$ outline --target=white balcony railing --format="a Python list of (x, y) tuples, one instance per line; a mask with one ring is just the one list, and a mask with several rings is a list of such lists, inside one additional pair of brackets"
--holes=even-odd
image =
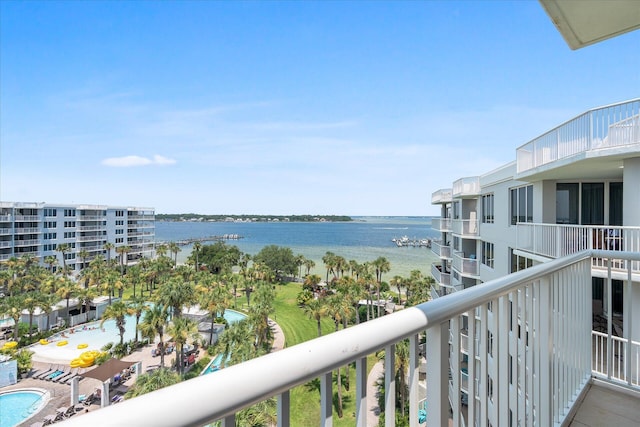
[(34, 227), (27, 227), (23, 228), (19, 227), (15, 227), (14, 230), (14, 234), (35, 234), (39, 233), (39, 229)]
[(435, 191), (432, 195), (431, 203), (436, 204), (447, 203), (452, 201), (452, 189), (448, 188), (450, 189), (442, 189)]
[(456, 180), (453, 185), (452, 193), (453, 197), (476, 196), (480, 193), (480, 182), (479, 177), (467, 177)]
[(13, 219), (17, 222), (35, 222), (39, 221), (39, 216), (37, 215), (15, 215)]
[(451, 219), (449, 218), (433, 218), (431, 222), (431, 228), (438, 231), (445, 232), (450, 232), (452, 228), (451, 227)]
[(465, 257), (464, 252), (453, 252), (452, 263), (453, 269), (458, 271), (461, 274), (467, 276), (479, 276), (479, 263), (477, 259), (473, 256)]
[(606, 148), (627, 146), (640, 144), (640, 98), (629, 101), (591, 110), (568, 121), (518, 148), (517, 153), (517, 173), (522, 173), (558, 160), (588, 151)]
[[(557, 258), (585, 250), (604, 250), (640, 252), (640, 227), (612, 226), (596, 226), (518, 223), (516, 228), (517, 248), (529, 252), (551, 258)], [(632, 269), (636, 272), (640, 271), (640, 264), (634, 262)], [(594, 259), (594, 265), (605, 267), (601, 260)]]
[(452, 222), (452, 232), (463, 237), (474, 237), (479, 235), (479, 221), (470, 219), (454, 219)]
[[(222, 419), (222, 426), (235, 426), (235, 414), (240, 410), (271, 397), (277, 397), (277, 426), (290, 426), (290, 389), (320, 378), (320, 425), (332, 425), (333, 398), (332, 369), (355, 362), (356, 375), (355, 426), (367, 426), (367, 356), (385, 348), (385, 389), (392, 398), (384, 398), (385, 414), (395, 414), (395, 344), (409, 338), (409, 383), (410, 427), (418, 427), (419, 392), (420, 336), (426, 333), (426, 402), (428, 426), (449, 426), (451, 409), (453, 426), (464, 425), (463, 411), (467, 420), (487, 420), (493, 425), (509, 425), (509, 419), (520, 420), (522, 425), (550, 426), (563, 424), (593, 376), (637, 389), (632, 377), (618, 378), (612, 358), (621, 358), (630, 373), (640, 371), (640, 362), (632, 357), (632, 346), (615, 347), (610, 331), (605, 342), (608, 363), (593, 365), (592, 326), (591, 258), (614, 258), (617, 262), (640, 261), (640, 253), (605, 251), (587, 251), (561, 258), (431, 301), (233, 366), (64, 421), (64, 426), (113, 425), (196, 426)], [(468, 339), (463, 345), (460, 333), (463, 316), (470, 320), (464, 335), (480, 339)], [(468, 354), (477, 356), (474, 363), (466, 363), (462, 347), (468, 347)], [(469, 397), (464, 410), (461, 394), (466, 385)], [(633, 304), (627, 304), (629, 319), (633, 318)], [(395, 425), (395, 417), (386, 417), (389, 426)], [(607, 294), (611, 302), (612, 289), (607, 286)], [(486, 384), (489, 377), (493, 382), (491, 389)]]
[(451, 247), (448, 245), (444, 245), (441, 240), (432, 240), (431, 249), (434, 254), (439, 257), (448, 259), (451, 258)]
[(433, 263), (431, 266), (431, 273), (435, 281), (442, 286), (451, 286), (450, 273), (444, 272), (441, 271), (441, 264), (437, 263)]

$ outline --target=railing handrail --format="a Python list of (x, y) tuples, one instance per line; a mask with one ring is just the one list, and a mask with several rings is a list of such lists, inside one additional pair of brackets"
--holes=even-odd
[(639, 230), (640, 228), (639, 226), (606, 225), (608, 224), (598, 225), (569, 224), (544, 223), (518, 222), (515, 224), (518, 226), (539, 226), (552, 227), (563, 228), (570, 227), (574, 228), (593, 229), (611, 229), (634, 230)]
[[(200, 426), (233, 414), (246, 407), (282, 393), (353, 361), (367, 356), (382, 348), (423, 331), (428, 327), (435, 326), (507, 294), (532, 281), (549, 275), (590, 257), (611, 258), (640, 261), (640, 253), (596, 250), (587, 250), (547, 262), (419, 305), (330, 334), (236, 365), (137, 397), (67, 421), (65, 425), (85, 426), (94, 423), (101, 426), (106, 419), (112, 425), (146, 425), (152, 420), (155, 426)], [(226, 389), (222, 393), (221, 386), (233, 385), (233, 389)]]

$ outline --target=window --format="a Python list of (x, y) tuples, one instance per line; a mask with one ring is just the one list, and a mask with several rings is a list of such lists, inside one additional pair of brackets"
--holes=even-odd
[(45, 222), (44, 225), (45, 228), (55, 228), (57, 227), (57, 223), (55, 222)]
[(533, 186), (531, 185), (510, 189), (511, 223), (513, 226), (518, 222), (533, 222)]
[(117, 210), (116, 213), (116, 217), (123, 217), (124, 215), (124, 211), (122, 210)]
[(511, 257), (511, 269), (510, 273), (512, 273), (529, 268), (533, 266), (533, 260), (529, 258), (515, 254), (512, 249), (510, 249)]
[(455, 201), (454, 203), (453, 201), (453, 219), (459, 219), (460, 217), (460, 203), (459, 201)]
[(122, 220), (116, 220), (116, 226), (122, 226), (124, 225), (124, 221)]
[(71, 238), (75, 238), (76, 236), (76, 232), (65, 232), (64, 234), (64, 238), (66, 239)]
[(43, 236), (44, 239), (47, 240), (52, 240), (57, 238), (57, 233), (44, 233)]
[(45, 252), (46, 251), (52, 251), (56, 250), (57, 246), (57, 244), (45, 244), (43, 248)]
[(116, 238), (116, 243), (123, 243), (124, 241), (124, 239), (122, 238)]
[(44, 215), (49, 217), (53, 216), (57, 216), (57, 210), (55, 209), (50, 208), (46, 208), (44, 211)]
[(124, 230), (122, 229), (116, 229), (115, 232), (116, 235), (120, 235), (124, 234)]
[(486, 242), (482, 242), (482, 264), (483, 264), (491, 268), (494, 268), (494, 244), (492, 243)]
[(494, 223), (494, 194), (488, 194), (482, 196), (482, 223)]
[(64, 212), (64, 216), (67, 217), (75, 217), (76, 215), (76, 210), (74, 209), (65, 209)]

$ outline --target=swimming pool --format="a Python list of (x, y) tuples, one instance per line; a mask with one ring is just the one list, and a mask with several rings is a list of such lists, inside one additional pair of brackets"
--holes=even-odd
[(21, 389), (23, 390), (12, 391), (4, 393), (0, 393), (0, 408), (11, 408), (11, 410), (0, 410), (0, 427), (13, 427), (23, 422), (33, 416), (43, 408), (48, 400), (48, 393), (43, 390), (35, 389)]
[[(79, 357), (82, 352), (93, 350), (100, 350), (106, 344), (110, 342), (119, 343), (120, 338), (115, 319), (111, 319), (104, 322), (101, 330), (99, 321), (89, 323), (66, 330), (59, 334), (54, 335), (49, 338), (50, 343), (45, 345), (37, 343), (29, 347), (34, 353), (34, 360), (49, 362), (53, 363), (58, 362), (67, 362)], [(135, 336), (135, 316), (126, 316), (125, 321), (125, 329), (124, 340), (125, 342), (133, 340)], [(233, 310), (225, 310), (224, 318), (231, 324), (235, 323), (246, 318), (246, 315)], [(58, 344), (65, 341), (68, 343), (59, 346)], [(84, 346), (79, 350), (78, 345)], [(137, 335), (141, 340), (141, 334)]]

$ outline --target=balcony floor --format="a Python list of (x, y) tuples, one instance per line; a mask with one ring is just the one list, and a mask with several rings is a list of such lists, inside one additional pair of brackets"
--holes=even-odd
[(596, 384), (592, 384), (569, 426), (574, 427), (582, 427), (587, 426), (594, 427), (598, 426), (635, 427), (640, 425), (640, 398), (624, 393), (615, 391), (605, 387)]

